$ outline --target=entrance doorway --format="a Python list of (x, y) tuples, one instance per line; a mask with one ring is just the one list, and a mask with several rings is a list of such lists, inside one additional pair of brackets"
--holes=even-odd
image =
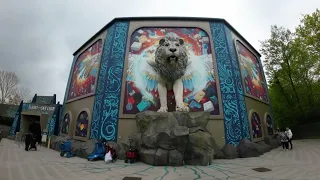
[(19, 129), (21, 129), (23, 134), (30, 132), (36, 136), (37, 140), (37, 142), (41, 143), (41, 131), (40, 120), (40, 116), (30, 115), (22, 115), (21, 125), (23, 126)]

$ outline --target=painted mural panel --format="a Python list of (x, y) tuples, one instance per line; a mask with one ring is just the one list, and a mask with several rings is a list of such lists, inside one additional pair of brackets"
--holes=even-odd
[(82, 111), (79, 115), (77, 119), (75, 132), (75, 136), (83, 137), (87, 137), (88, 129), (88, 124), (89, 122), (88, 117), (88, 113), (86, 111)]
[[(212, 115), (220, 115), (218, 103), (217, 89), (212, 60), (212, 55), (210, 42), (208, 34), (200, 28), (142, 28), (135, 31), (131, 36), (128, 63), (123, 111), (124, 114), (135, 114), (141, 111), (147, 110), (156, 111), (160, 108), (160, 104), (159, 95), (157, 89), (158, 80), (155, 72), (147, 62), (151, 59), (154, 59), (156, 49), (159, 45), (159, 41), (169, 33), (173, 34), (183, 40), (186, 47), (190, 63), (187, 68), (185, 75), (182, 78), (184, 89), (183, 97), (185, 105), (189, 107), (191, 112), (202, 111), (210, 111)], [(173, 90), (168, 90), (167, 97), (168, 111), (175, 111), (175, 103)]]
[(68, 134), (69, 132), (70, 119), (70, 115), (67, 113), (64, 117), (63, 121), (62, 122), (62, 126), (61, 133)]
[(252, 136), (254, 138), (261, 138), (262, 136), (262, 125), (261, 120), (259, 116), (256, 112), (253, 112), (251, 116), (251, 120)]
[(266, 89), (266, 84), (265, 84), (262, 72), (263, 72), (259, 62), (255, 55), (248, 50), (241, 42), (237, 41), (236, 42), (236, 43), (239, 59), (242, 77), (244, 80), (244, 84), (245, 92), (248, 94), (258, 98), (264, 101), (268, 101)]
[(78, 58), (74, 66), (72, 73), (72, 78), (70, 84), (68, 95), (68, 100), (70, 100), (94, 93), (96, 88), (96, 80), (98, 75), (100, 60), (100, 56), (102, 49), (102, 40), (99, 40), (96, 42), (82, 53)]
[(268, 135), (273, 135), (273, 131), (274, 127), (273, 128), (273, 123), (272, 119), (270, 115), (267, 115), (266, 118), (266, 122)]

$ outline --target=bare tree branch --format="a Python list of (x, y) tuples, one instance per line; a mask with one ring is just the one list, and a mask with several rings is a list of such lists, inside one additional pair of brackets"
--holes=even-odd
[(0, 70), (0, 103), (6, 103), (16, 95), (17, 95), (17, 89), (20, 81), (17, 75), (13, 72), (4, 71)]

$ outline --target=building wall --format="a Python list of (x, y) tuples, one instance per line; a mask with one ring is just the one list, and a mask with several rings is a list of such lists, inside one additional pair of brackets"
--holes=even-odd
[[(122, 79), (122, 85), (120, 105), (120, 117), (118, 127), (118, 139), (124, 138), (133, 133), (136, 132), (137, 128), (134, 118), (135, 114), (126, 114), (123, 112), (124, 106), (124, 101), (126, 89), (126, 79), (127, 75), (128, 63), (129, 50), (131, 45), (129, 40), (131, 39), (133, 32), (141, 28), (146, 27), (150, 28), (154, 27), (156, 28), (160, 27), (169, 28), (199, 28), (203, 30), (208, 34), (211, 46), (211, 52), (214, 52), (213, 49), (212, 37), (210, 31), (210, 27), (208, 22), (190, 21), (131, 21), (128, 32), (126, 47), (126, 56), (124, 65), (124, 69)], [(218, 115), (211, 115), (211, 119), (208, 124), (207, 128), (213, 136), (219, 145), (222, 146), (225, 144), (224, 131), (223, 118), (223, 114), (220, 96), (219, 78), (215, 78), (217, 86), (218, 106), (220, 111)], [(212, 53), (212, 64), (214, 71), (214, 76), (217, 77), (217, 66), (214, 53)]]
[[(89, 137), (90, 133), (90, 129), (92, 119), (92, 115), (94, 103), (94, 96), (95, 92), (93, 92), (76, 97), (77, 98), (68, 99), (68, 95), (71, 83), (72, 83), (72, 75), (74, 72), (74, 67), (80, 55), (84, 52), (96, 42), (101, 39), (102, 41), (102, 45), (104, 44), (105, 36), (106, 38), (107, 31), (105, 31), (98, 36), (80, 50), (79, 53), (75, 54), (72, 64), (70, 72), (69, 79), (67, 85), (64, 99), (64, 103), (61, 110), (60, 121), (60, 133), (67, 135), (61, 131), (62, 127), (62, 124), (66, 114), (69, 113), (70, 121), (68, 125), (69, 130), (67, 134), (72, 137), (74, 134), (76, 123), (79, 113), (84, 110), (89, 112), (88, 113), (89, 115), (88, 119), (89, 121), (87, 129), (87, 137)], [(101, 54), (98, 60), (99, 60), (99, 66), (98, 71), (99, 73), (100, 69), (102, 53)], [(96, 78), (95, 85), (97, 85), (97, 80)], [(86, 138), (79, 138), (83, 140)]]
[[(268, 90), (262, 64), (259, 55), (255, 53), (255, 51), (246, 44), (243, 39), (238, 36), (234, 33), (232, 33), (232, 38), (235, 49), (237, 55), (239, 70), (240, 68), (241, 81), (245, 98), (245, 103), (247, 111), (248, 117), (248, 121), (250, 132), (251, 139), (255, 142), (263, 140), (268, 134), (268, 129), (266, 121), (268, 115), (272, 120), (271, 106), (268, 95)], [(273, 127), (274, 122), (272, 122)]]
[[(72, 102), (66, 104), (65, 107), (65, 114), (69, 112), (70, 118), (69, 132), (68, 134), (69, 136), (73, 136), (75, 131), (76, 122), (79, 115), (82, 111), (88, 111), (90, 115), (91, 113), (92, 115), (93, 109), (94, 96), (90, 96), (90, 97), (85, 98)], [(89, 126), (91, 123), (92, 117), (93, 116), (89, 117)], [(88, 131), (88, 136), (90, 133), (90, 131)], [(88, 128), (89, 130), (91, 129), (89, 128)]]
[[(90, 138), (103, 138), (116, 141), (122, 139), (135, 132), (137, 129), (133, 114), (124, 113), (125, 102), (126, 82), (131, 35), (138, 29), (144, 27), (161, 27), (165, 28), (176, 27), (185, 27), (200, 28), (208, 34), (211, 45), (212, 59), (215, 79), (217, 86), (217, 91), (219, 114), (212, 115), (207, 127), (219, 145), (222, 146), (226, 143), (236, 145), (244, 138), (251, 139), (249, 120), (251, 116), (250, 111), (252, 107), (256, 108), (259, 115), (263, 120), (267, 113), (270, 113), (269, 106), (257, 100), (254, 100), (245, 93), (244, 85), (239, 66), (237, 51), (234, 40), (239, 38), (222, 22), (184, 21), (123, 21), (116, 22), (80, 51), (75, 57), (72, 67), (73, 67), (78, 56), (95, 41), (99, 39), (103, 39), (103, 48), (95, 93), (67, 102), (64, 106), (62, 118), (69, 111), (71, 115), (71, 121), (69, 135), (73, 134), (77, 116), (83, 108), (87, 108), (91, 115), (90, 120), (91, 129)], [(69, 86), (67, 86), (65, 101), (69, 90)], [(264, 130), (264, 134), (266, 134), (266, 127)], [(70, 75), (74, 72), (71, 70)], [(70, 77), (68, 84), (70, 84)]]

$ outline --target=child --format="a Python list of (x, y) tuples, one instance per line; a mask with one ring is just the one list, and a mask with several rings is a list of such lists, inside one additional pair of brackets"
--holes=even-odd
[(279, 133), (280, 140), (282, 144), (283, 150), (287, 150), (288, 148), (288, 138), (284, 132), (282, 131), (280, 132)]

